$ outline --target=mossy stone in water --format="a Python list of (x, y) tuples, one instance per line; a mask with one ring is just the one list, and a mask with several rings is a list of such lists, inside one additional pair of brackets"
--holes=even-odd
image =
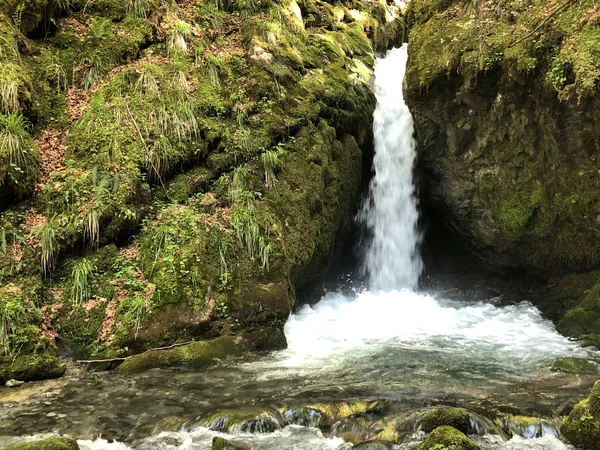
[(586, 359), (570, 357), (556, 359), (552, 364), (550, 370), (554, 372), (560, 372), (572, 374), (589, 375), (598, 375), (598, 369), (596, 365)]
[(233, 443), (223, 438), (219, 437), (214, 437), (212, 443), (212, 450), (248, 450), (249, 447), (242, 445)]
[(449, 426), (441, 426), (432, 431), (425, 441), (420, 444), (414, 449), (417, 450), (481, 450), (481, 447), (467, 437), (465, 434), (454, 428)]
[(600, 379), (595, 384), (589, 397), (576, 405), (570, 415), (565, 419), (561, 428), (562, 435), (574, 445), (583, 450), (597, 450), (600, 442)]
[(66, 370), (66, 364), (61, 362), (56, 356), (49, 351), (45, 351), (40, 354), (32, 354), (19, 356), (13, 360), (0, 358), (0, 384), (3, 384), (10, 379), (15, 379), (23, 381), (31, 381), (56, 378), (63, 376)]
[(422, 430), (428, 433), (443, 425), (450, 426), (458, 430), (463, 433), (469, 432), (470, 420), (469, 412), (461, 408), (451, 407), (439, 407), (441, 408), (436, 408), (424, 415), (420, 422)]
[(30, 442), (17, 443), (3, 449), (1, 450), (79, 450), (79, 446), (75, 440), (66, 438), (50, 438), (42, 440)]

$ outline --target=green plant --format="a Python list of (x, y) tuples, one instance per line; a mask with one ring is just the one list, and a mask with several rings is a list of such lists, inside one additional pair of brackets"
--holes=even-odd
[(85, 59), (83, 63), (89, 66), (85, 73), (83, 80), (83, 89), (89, 90), (92, 86), (99, 75), (103, 64), (99, 54), (95, 54), (90, 57)]
[(149, 173), (150, 181), (159, 182), (169, 169), (169, 155), (172, 150), (172, 146), (167, 138), (163, 136), (159, 139), (155, 141), (151, 149), (147, 152), (146, 167)]
[(19, 87), (19, 80), (14, 74), (8, 73), (0, 79), (0, 112), (9, 113), (16, 113), (20, 107), (18, 95)]
[(174, 56), (178, 54), (182, 54), (184, 55), (188, 53), (188, 47), (187, 40), (191, 34), (191, 26), (186, 22), (182, 20), (176, 20), (172, 23), (168, 33), (166, 43), (168, 56)]
[(91, 297), (91, 285), (94, 274), (96, 272), (96, 268), (90, 260), (86, 258), (79, 259), (81, 260), (76, 261), (71, 264), (71, 296), (75, 306), (79, 306)]
[(29, 135), (27, 131), (28, 124), (25, 118), (21, 115), (13, 114), (6, 116), (0, 115), (0, 157), (7, 158), (9, 164), (20, 167), (24, 159), (24, 156), (28, 149), (28, 145)]
[(218, 88), (220, 87), (220, 80), (219, 69), (220, 61), (217, 56), (209, 55), (207, 59), (206, 68), (206, 73), (213, 87)]
[(276, 171), (280, 169), (282, 165), (277, 152), (270, 150), (268, 150), (261, 155), (261, 157), (264, 169), (265, 179), (265, 183), (268, 188), (273, 188), (277, 180), (276, 175)]
[(16, 294), (6, 295), (0, 295), (0, 347), (5, 356), (11, 355), (18, 346), (26, 343), (28, 339), (23, 326), (25, 310), (22, 300), (21, 295)]
[(3, 228), (0, 232), (0, 252), (4, 255), (6, 255), (8, 250), (7, 240), (6, 236), (6, 232)]
[(152, 72), (143, 66), (139, 73), (139, 76), (135, 84), (136, 89), (145, 94), (150, 94), (159, 95), (159, 87), (158, 82), (156, 78)]
[(147, 13), (146, 6), (144, 0), (128, 0), (128, 14), (135, 17), (142, 18), (147, 18)]
[(55, 230), (56, 224), (54, 220), (51, 220), (39, 229), (37, 234), (40, 241), (41, 249), (41, 266), (43, 275), (46, 277), (53, 271), (56, 257), (57, 250), (56, 229)]
[(135, 331), (135, 338), (136, 340), (140, 328), (142, 320), (146, 313), (148, 308), (145, 299), (140, 295), (135, 295), (127, 299), (127, 305), (126, 309), (125, 318), (132, 324)]
[(225, 238), (221, 240), (219, 250), (220, 274), (220, 281), (223, 286), (228, 286), (231, 276), (226, 259), (226, 255), (229, 248), (231, 244), (230, 244), (229, 240)]

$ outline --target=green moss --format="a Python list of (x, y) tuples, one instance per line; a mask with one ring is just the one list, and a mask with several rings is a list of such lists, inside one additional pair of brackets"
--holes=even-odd
[(538, 187), (530, 193), (524, 192), (519, 192), (511, 198), (500, 203), (498, 207), (498, 217), (501, 224), (508, 234), (515, 236), (520, 236), (526, 229), (527, 225), (532, 217), (536, 208), (539, 207), (543, 197), (543, 190)]
[(426, 413), (419, 422), (423, 431), (429, 433), (441, 426), (445, 425), (453, 427), (463, 433), (467, 433), (469, 431), (470, 423), (470, 417), (468, 412), (462, 408), (446, 407), (440, 407)]
[(67, 438), (49, 438), (42, 440), (29, 442), (17, 443), (3, 449), (1, 450), (79, 450), (79, 446), (75, 440)]
[(469, 438), (459, 431), (449, 426), (441, 426), (432, 431), (425, 441), (418, 445), (415, 450), (481, 450), (480, 446), (473, 442)]
[(598, 367), (594, 364), (586, 359), (570, 357), (555, 359), (550, 367), (550, 371), (586, 375), (598, 375)]
[(66, 370), (66, 363), (61, 362), (56, 355), (56, 347), (43, 342), (37, 346), (35, 351), (26, 354), (8, 358), (0, 357), (0, 383), (3, 384), (10, 379), (15, 379), (23, 381), (31, 381), (62, 377)]
[(589, 397), (575, 405), (574, 409), (570, 414), (563, 422), (561, 429), (561, 433), (569, 442), (583, 450), (593, 450), (597, 448), (597, 443), (600, 442), (600, 381), (597, 381), (595, 384)]
[(559, 321), (556, 328), (561, 332), (569, 336), (578, 336), (582, 334), (600, 334), (600, 321), (599, 317), (600, 311), (600, 283), (596, 282), (590, 289), (584, 291), (579, 298), (577, 304), (569, 309)]
[[(548, 87), (557, 90), (561, 98), (566, 98), (576, 91), (579, 97), (594, 95), (600, 73), (597, 51), (598, 32), (595, 8), (591, 0), (567, 6), (552, 18), (547, 25), (526, 39), (522, 39), (549, 15), (544, 2), (538, 0), (530, 2), (508, 1), (493, 10), (482, 11), (482, 5), (433, 0), (418, 0), (409, 4), (408, 20), (411, 25), (410, 41), (412, 50), (412, 63), (407, 72), (407, 80), (412, 85), (427, 88), (434, 80), (458, 71), (465, 80), (467, 85), (471, 85), (480, 73), (502, 66), (509, 76), (518, 79), (537, 70), (544, 72)], [(574, 74), (570, 79), (564, 76), (568, 68)], [(550, 64), (557, 54), (559, 63)], [(555, 39), (558, 34), (560, 38), (558, 50)], [(516, 34), (513, 30), (522, 30)]]
[(118, 371), (122, 373), (132, 373), (154, 368), (178, 368), (199, 369), (208, 367), (229, 356), (241, 354), (244, 350), (244, 346), (236, 343), (235, 337), (227, 336), (223, 336), (210, 341), (197, 342), (180, 347), (162, 351), (152, 351), (131, 357), (126, 360), (119, 366)]

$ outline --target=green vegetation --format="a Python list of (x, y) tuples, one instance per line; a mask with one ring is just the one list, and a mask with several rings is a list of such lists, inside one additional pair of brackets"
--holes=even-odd
[[(258, 348), (281, 348), (280, 330), (291, 308), (294, 279), (304, 282), (317, 275), (333, 249), (338, 235), (346, 230), (360, 180), (360, 145), (367, 132), (375, 101), (368, 85), (375, 51), (400, 38), (400, 24), (385, 13), (384, 3), (349, 2), (333, 6), (321, 0), (303, 1), (300, 10), (311, 11), (305, 22), (291, 5), (268, 2), (178, 4), (172, 1), (136, 0), (121, 2), (110, 0), (55, 2), (45, 10), (37, 1), (22, 7), (14, 0), (0, 6), (0, 281), (20, 288), (22, 279), (35, 280), (36, 292), (4, 306), (2, 347), (12, 349), (24, 337), (16, 335), (14, 321), (25, 324), (28, 342), (20, 354), (38, 358), (39, 364), (24, 360), (19, 372), (27, 379), (44, 362), (58, 374), (52, 340), (58, 335), (76, 358), (127, 356), (170, 344), (274, 329)], [(14, 373), (17, 365), (2, 361), (1, 367)]]
[(561, 428), (561, 432), (566, 439), (572, 444), (583, 450), (592, 450), (597, 447), (600, 437), (600, 381), (597, 381), (595, 384), (589, 397), (575, 405), (573, 410), (568, 417), (564, 420)]
[(475, 83), (478, 75), (501, 68), (508, 76), (518, 80), (531, 76), (538, 77), (563, 100), (574, 95), (580, 98), (595, 94), (600, 76), (600, 66), (598, 55), (598, 45), (600, 34), (597, 17), (598, 13), (593, 0), (558, 4), (549, 9), (546, 2), (538, 0), (504, 2), (494, 8), (488, 8), (486, 4), (479, 2), (441, 2), (437, 0), (418, 0), (410, 3), (407, 15), (411, 28), (410, 38), (413, 62), (407, 73), (408, 83), (423, 88), (428, 88), (436, 78), (459, 73), (468, 86)]
[(91, 261), (85, 258), (71, 263), (71, 274), (72, 280), (71, 295), (74, 305), (77, 307), (81, 306), (83, 302), (87, 301), (91, 296), (91, 284), (96, 268)]
[(471, 440), (461, 432), (449, 426), (440, 426), (432, 431), (425, 441), (418, 445), (415, 450), (481, 450), (480, 446)]

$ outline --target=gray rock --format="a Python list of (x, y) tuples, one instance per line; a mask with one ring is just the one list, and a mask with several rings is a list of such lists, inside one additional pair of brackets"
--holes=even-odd
[(13, 379), (11, 379), (7, 381), (5, 385), (10, 388), (14, 387), (18, 387), (24, 384), (24, 381), (17, 380)]

